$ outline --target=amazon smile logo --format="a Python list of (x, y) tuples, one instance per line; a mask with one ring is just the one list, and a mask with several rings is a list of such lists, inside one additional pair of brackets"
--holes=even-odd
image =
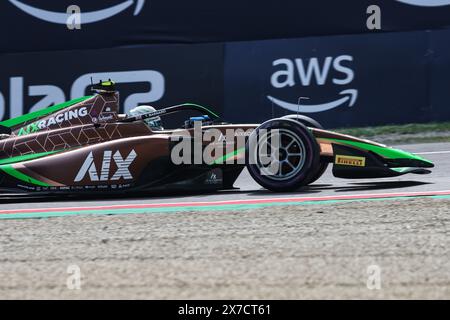
[(298, 58), (293, 60), (289, 59), (280, 59), (273, 61), (272, 65), (278, 69), (271, 75), (271, 84), (273, 88), (278, 89), (293, 87), (298, 84), (304, 87), (313, 85), (324, 86), (327, 82), (331, 71), (334, 75), (330, 81), (333, 85), (342, 86), (346, 86), (345, 90), (340, 90), (338, 95), (334, 100), (313, 104), (303, 104), (299, 105), (298, 101), (292, 102), (286, 101), (268, 94), (267, 98), (273, 103), (285, 109), (296, 112), (309, 113), (322, 112), (346, 105), (351, 108), (356, 102), (358, 95), (358, 91), (353, 88), (348, 88), (354, 78), (354, 71), (347, 65), (353, 61), (353, 57), (349, 55), (341, 55), (336, 57), (329, 56), (321, 61), (315, 57), (308, 59), (304, 59)]
[(450, 5), (450, 0), (396, 0), (399, 2), (411, 5), (425, 7), (434, 7), (445, 6)]
[[(81, 24), (85, 24), (98, 22), (112, 17), (122, 12), (131, 6), (135, 6), (133, 14), (135, 16), (140, 13), (145, 3), (145, 0), (126, 0), (116, 5), (99, 10), (80, 13)], [(34, 17), (47, 22), (58, 24), (67, 24), (68, 13), (64, 12), (49, 11), (44, 9), (39, 8), (23, 3), (23, 1), (15, 0), (9, 0), (9, 2), (22, 11)]]

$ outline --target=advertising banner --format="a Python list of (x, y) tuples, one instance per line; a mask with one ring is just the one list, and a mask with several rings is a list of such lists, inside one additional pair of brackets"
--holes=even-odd
[[(148, 104), (161, 107), (187, 102), (197, 103), (210, 107), (229, 121), (253, 123), (288, 114), (299, 113), (309, 115), (323, 123), (327, 127), (345, 127), (437, 121), (450, 121), (450, 89), (450, 30), (424, 31), (352, 35), (228, 43), (222, 44), (156, 45), (129, 48), (2, 54), (0, 61), (0, 119), (4, 120), (88, 94), (91, 81), (112, 79), (116, 81), (121, 97), (121, 111), (126, 112), (137, 105)], [(165, 119), (165, 126), (178, 128), (189, 115), (183, 114)]]
[(107, 0), (101, 1), (75, 0), (2, 0), (0, 4), (0, 52), (12, 53), (17, 52), (86, 49), (155, 44), (212, 42), (240, 41), (363, 33), (371, 33), (445, 28), (450, 26), (450, 0), (349, 0), (345, 1), (327, 0), (303, 1), (287, 0), (271, 1), (267, 0), (249, 1), (236, 0), (222, 1), (199, 0), (191, 1), (169, 0)]
[(296, 113), (309, 115), (323, 123), (328, 127), (342, 127), (430, 121), (433, 117), (429, 103), (430, 67), (433, 57), (429, 50), (429, 32), (407, 32), (401, 33), (323, 37), (234, 43), (226, 44), (225, 79), (225, 116), (230, 120), (251, 121), (263, 121), (273, 117)]
[[(88, 87), (92, 82), (110, 79), (115, 81), (120, 92), (121, 110), (126, 112), (140, 104), (148, 104), (162, 107), (187, 102), (193, 102), (212, 107), (218, 114), (222, 113), (223, 91), (223, 46), (213, 44), (203, 45), (172, 45), (130, 48), (31, 53), (2, 55), (0, 61), (0, 120), (17, 116), (82, 96), (90, 94)], [(181, 118), (174, 124), (178, 126), (183, 123)]]
[(428, 87), (423, 89), (430, 91), (429, 111), (428, 120), (435, 121), (450, 121), (450, 30), (446, 30), (444, 31), (436, 31), (430, 32), (430, 49), (428, 54), (432, 56), (432, 64), (430, 67), (430, 82)]

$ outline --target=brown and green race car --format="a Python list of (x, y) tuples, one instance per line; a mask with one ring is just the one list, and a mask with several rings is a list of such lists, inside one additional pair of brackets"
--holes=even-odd
[[(35, 192), (48, 194), (59, 193), (65, 194), (98, 192), (103, 193), (126, 192), (130, 190), (213, 190), (230, 189), (242, 171), (246, 166), (255, 181), (265, 188), (274, 191), (294, 191), (317, 180), (331, 162), (334, 176), (341, 178), (378, 178), (399, 176), (407, 173), (426, 174), (434, 166), (431, 162), (418, 156), (377, 143), (325, 130), (313, 119), (300, 115), (291, 115), (266, 121), (262, 124), (230, 124), (222, 121), (212, 110), (196, 104), (187, 103), (133, 115), (119, 114), (119, 96), (112, 81), (104, 81), (93, 87), (95, 95), (83, 97), (15, 118), (0, 122), (0, 193)], [(197, 111), (201, 116), (189, 118), (181, 129), (164, 130), (160, 120), (173, 112)]]

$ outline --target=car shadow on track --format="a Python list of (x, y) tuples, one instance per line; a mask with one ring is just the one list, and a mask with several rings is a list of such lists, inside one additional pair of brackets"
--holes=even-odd
[[(79, 203), (96, 201), (101, 202), (110, 202), (113, 200), (131, 200), (136, 201), (163, 200), (165, 199), (170, 200), (176, 198), (178, 202), (183, 202), (183, 198), (187, 202), (192, 202), (192, 196), (221, 195), (229, 195), (246, 196), (254, 194), (281, 195), (284, 193), (275, 193), (264, 189), (252, 191), (242, 190), (238, 188), (216, 191), (147, 191), (119, 194), (100, 194), (56, 195), (17, 194), (15, 195), (0, 195), (0, 204), (23, 203), (56, 202), (60, 203), (69, 202), (79, 202)], [(303, 190), (301, 194), (312, 194), (319, 193), (319, 190)], [(291, 193), (286, 193), (286, 195), (293, 195), (292, 191)], [(215, 199), (215, 201), (220, 201), (225, 199)]]
[[(60, 203), (69, 202), (82, 202), (103, 201), (110, 202), (114, 200), (152, 200), (171, 199), (175, 198), (181, 202), (183, 201), (183, 198), (189, 198), (193, 196), (212, 195), (217, 195), (219, 191), (160, 191), (156, 192), (144, 191), (138, 192), (118, 194), (117, 193), (111, 194), (80, 194), (76, 195), (48, 194), (44, 195), (32, 194), (28, 194), (0, 195), (0, 204), (15, 203), (62, 202)], [(192, 202), (191, 200), (187, 200), (187, 202)], [(234, 190), (228, 191), (233, 192)]]
[[(400, 189), (419, 186), (421, 185), (432, 184), (428, 182), (414, 181), (382, 181), (380, 182), (353, 182), (346, 186), (337, 186), (330, 184), (314, 184), (307, 186), (301, 188), (294, 192), (279, 193), (276, 195), (281, 195), (292, 196), (295, 192), (296, 194), (301, 193), (301, 194), (314, 193), (319, 194), (323, 191), (347, 192), (366, 191), (376, 190), (395, 189)], [(273, 192), (263, 189), (259, 190), (248, 193), (248, 195), (254, 195), (258, 196), (265, 195), (274, 194)]]
[[(347, 186), (337, 186), (330, 184), (315, 184), (303, 187), (293, 192), (275, 193), (265, 189), (260, 189), (251, 191), (236, 189), (221, 191), (180, 191), (140, 192), (130, 193), (121, 195), (113, 194), (72, 195), (31, 195), (27, 194), (9, 195), (0, 195), (0, 204), (13, 203), (62, 202), (75, 202), (110, 201), (120, 198), (120, 200), (155, 200), (172, 199), (175, 197), (181, 202), (185, 199), (193, 196), (212, 195), (217, 195), (219, 194), (228, 195), (263, 196), (285, 196), (290, 197), (295, 196), (312, 194), (319, 195), (325, 191), (345, 192), (349, 192), (392, 189), (399, 189), (423, 185), (431, 183), (415, 181), (385, 181), (381, 182), (363, 182), (351, 183)], [(193, 202), (189, 198), (187, 202)]]
[(338, 187), (334, 188), (336, 192), (361, 191), (379, 190), (390, 189), (400, 189), (414, 187), (422, 185), (431, 184), (433, 183), (418, 181), (384, 181), (382, 182), (371, 182), (353, 183), (349, 186), (342, 187)]

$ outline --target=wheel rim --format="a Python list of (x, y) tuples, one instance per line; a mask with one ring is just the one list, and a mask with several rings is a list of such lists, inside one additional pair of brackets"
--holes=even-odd
[(261, 174), (271, 179), (280, 181), (289, 179), (296, 175), (304, 166), (306, 159), (306, 149), (304, 144), (297, 134), (287, 129), (276, 129), (279, 134), (279, 148), (276, 148), (276, 143), (271, 139), (273, 129), (261, 136), (259, 140), (260, 144), (258, 149), (266, 150), (270, 150), (270, 163), (263, 163), (260, 158), (259, 151), (255, 150), (256, 154), (257, 164)]

